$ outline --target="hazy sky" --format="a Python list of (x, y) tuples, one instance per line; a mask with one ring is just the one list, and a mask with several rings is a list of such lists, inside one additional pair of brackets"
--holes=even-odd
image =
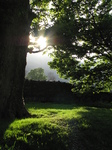
[(26, 74), (32, 69), (39, 68), (39, 67), (44, 69), (44, 71), (47, 77), (48, 73), (52, 72), (52, 73), (55, 77), (57, 81), (60, 81), (67, 82), (67, 80), (61, 79), (60, 79), (55, 70), (51, 69), (50, 68), (48, 64), (46, 64), (50, 61), (52, 61), (52, 58), (49, 57), (48, 54), (43, 54), (43, 52), (39, 52), (41, 53), (29, 54), (28, 52), (27, 57), (27, 61), (26, 70)]

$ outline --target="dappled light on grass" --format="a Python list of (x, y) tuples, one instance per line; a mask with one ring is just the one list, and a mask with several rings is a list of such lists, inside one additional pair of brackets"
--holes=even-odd
[(3, 149), (10, 149), (15, 150), (13, 149), (21, 150), (26, 149), (31, 150), (35, 150), (35, 148), (39, 150), (69, 150), (73, 149), (80, 150), (85, 150), (89, 149), (94, 150), (106, 149), (111, 150), (111, 144), (112, 138), (110, 134), (112, 130), (112, 109), (98, 108), (94, 107), (78, 106), (74, 104), (61, 104), (41, 103), (29, 103), (26, 105), (28, 110), (32, 115), (32, 117), (30, 118), (16, 120), (11, 123), (4, 133), (4, 138), (0, 144), (2, 146), (4, 145)]

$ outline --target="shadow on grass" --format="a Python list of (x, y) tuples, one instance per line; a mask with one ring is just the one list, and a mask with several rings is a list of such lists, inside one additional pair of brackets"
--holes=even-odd
[(30, 102), (26, 104), (27, 109), (28, 108), (39, 109), (58, 109), (56, 110), (61, 109), (66, 109), (64, 110), (68, 109), (72, 109), (76, 108), (81, 107), (80, 105), (72, 104), (65, 104), (61, 103), (63, 104), (59, 103), (61, 104), (55, 103), (40, 103), (34, 102), (32, 103)]
[[(112, 109), (97, 108), (93, 108), (87, 107), (85, 108), (89, 111), (87, 112), (80, 112), (78, 113), (82, 116), (80, 120), (79, 118), (77, 125), (78, 123), (78, 139), (80, 145), (81, 143), (83, 150), (111, 150), (112, 148), (112, 135), (111, 137), (112, 129)], [(72, 135), (74, 132), (75, 131), (72, 131)]]

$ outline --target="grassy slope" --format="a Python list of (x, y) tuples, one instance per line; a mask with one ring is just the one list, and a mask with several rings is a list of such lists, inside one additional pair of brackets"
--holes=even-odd
[(60, 150), (111, 150), (112, 148), (112, 135), (111, 137), (112, 129), (112, 109), (101, 108), (81, 106), (78, 106), (74, 104), (69, 105), (65, 104), (57, 104), (28, 103), (27, 106), (29, 112), (34, 116), (31, 118), (16, 120), (15, 120), (11, 122), (2, 121), (0, 124), (0, 136), (1, 142), (0, 140), (1, 149), (4, 150)]

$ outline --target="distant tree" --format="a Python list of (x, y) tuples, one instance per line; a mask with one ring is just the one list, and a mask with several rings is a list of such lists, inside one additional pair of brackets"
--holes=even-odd
[(40, 68), (37, 68), (32, 70), (27, 74), (26, 79), (30, 80), (41, 81), (48, 79), (47, 78), (44, 73), (44, 69)]

